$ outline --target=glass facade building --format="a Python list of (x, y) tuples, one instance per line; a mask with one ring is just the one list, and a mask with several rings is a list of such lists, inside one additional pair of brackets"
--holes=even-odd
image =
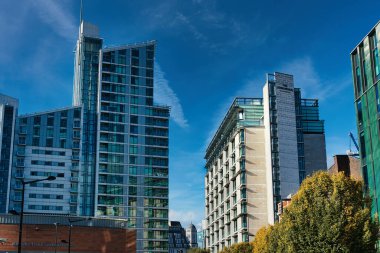
[[(0, 200), (10, 204), (2, 212), (13, 209), (21, 210), (21, 183), (19, 179), (32, 180), (52, 176), (56, 177), (55, 181), (32, 183), (25, 188), (25, 212), (37, 213), (104, 217), (115, 219), (125, 219), (125, 227), (136, 230), (136, 252), (168, 252), (168, 221), (169, 121), (170, 107), (155, 105), (153, 96), (155, 41), (112, 47), (103, 48), (103, 41), (96, 26), (82, 21), (75, 53), (74, 68), (73, 107), (28, 115), (17, 116), (17, 103), (4, 96), (0, 96), (0, 122), (3, 143), (2, 154), (10, 159), (1, 160), (0, 173), (4, 174), (5, 183), (0, 185)], [(13, 158), (12, 171), (7, 167)], [(15, 122), (11, 124), (12, 116)]]
[(372, 211), (374, 215), (379, 213), (380, 207), (379, 199), (380, 175), (380, 100), (379, 96), (380, 64), (379, 52), (380, 44), (380, 22), (378, 22), (351, 53), (352, 72), (353, 78), (355, 99), (354, 99), (357, 123), (358, 137), (360, 149), (361, 167), (364, 182), (369, 193), (373, 200)]
[(164, 106), (156, 106), (153, 102), (153, 81), (155, 46), (155, 41), (115, 47), (103, 48), (97, 27), (82, 21), (76, 50), (73, 104), (83, 106), (83, 124), (80, 172), (82, 176), (80, 182), (79, 214), (112, 217), (127, 218), (128, 227), (137, 229), (137, 238), (136, 247), (138, 252), (167, 252), (168, 230), (168, 182), (169, 108)]

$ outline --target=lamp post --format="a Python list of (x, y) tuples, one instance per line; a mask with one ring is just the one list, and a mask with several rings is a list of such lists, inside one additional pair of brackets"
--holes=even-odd
[(19, 214), (20, 217), (19, 224), (19, 230), (18, 249), (17, 253), (21, 253), (22, 238), (23, 226), (24, 205), (25, 185), (42, 181), (52, 181), (56, 179), (56, 177), (54, 176), (49, 176), (49, 177), (42, 179), (38, 179), (29, 181), (25, 181), (22, 179), (20, 179), (20, 180), (22, 184), (22, 189), (21, 208), (21, 212), (19, 213), (17, 211), (13, 210), (10, 211), (10, 213), (15, 214)]
[(92, 219), (91, 217), (87, 217), (89, 218), (75, 219), (70, 219), (70, 218), (68, 219), (69, 225), (69, 235), (68, 242), (65, 240), (60, 240), (64, 243), (68, 243), (68, 253), (71, 253), (71, 243), (72, 227), (73, 227), (72, 223), (74, 223), (82, 221), (88, 221)]
[(56, 222), (52, 224), (56, 225), (55, 226), (55, 251), (54, 252), (56, 253), (57, 251), (57, 244), (58, 230), (58, 225), (61, 223)]

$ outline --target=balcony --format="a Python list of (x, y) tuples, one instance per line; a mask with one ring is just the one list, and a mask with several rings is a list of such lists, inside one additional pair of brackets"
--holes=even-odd
[(18, 134), (22, 135), (26, 135), (27, 134), (27, 130), (25, 129), (20, 129), (18, 133)]
[(72, 160), (78, 160), (79, 162), (79, 155), (74, 155), (70, 158), (72, 158)]
[(78, 182), (79, 181), (78, 177), (72, 177), (71, 176), (70, 181), (74, 182)]
[(81, 122), (76, 120), (75, 120), (73, 125), (74, 126), (72, 127), (77, 129), (81, 127)]
[(71, 188), (70, 191), (72, 193), (78, 193), (78, 188)]
[(15, 178), (19, 179), (23, 179), (24, 177), (24, 173), (22, 172), (16, 172), (15, 174)]
[(25, 162), (16, 162), (16, 167), (25, 167)]
[(15, 190), (22, 190), (22, 184), (21, 183), (19, 184), (15, 184), (14, 187)]
[(18, 202), (22, 201), (22, 196), (14, 196), (13, 199), (14, 201)]
[(17, 151), (16, 154), (18, 156), (25, 156), (25, 151), (24, 150), (22, 151)]
[(70, 198), (70, 204), (77, 204), (78, 203), (77, 198)]
[(71, 169), (71, 171), (79, 171), (79, 166), (72, 166)]

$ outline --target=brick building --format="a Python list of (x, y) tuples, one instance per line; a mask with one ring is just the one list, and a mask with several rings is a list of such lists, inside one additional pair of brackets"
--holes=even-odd
[[(59, 253), (68, 252), (70, 227), (69, 218), (71, 221), (71, 238), (70, 245), (72, 253), (84, 252), (99, 253), (129, 253), (136, 252), (136, 230), (125, 229), (127, 224), (124, 220), (98, 219), (84, 220), (79, 217), (57, 216), (25, 215), (24, 219), (22, 245), (22, 251), (30, 253), (55, 252)], [(17, 252), (19, 229), (19, 217), (11, 215), (0, 215), (0, 252)]]

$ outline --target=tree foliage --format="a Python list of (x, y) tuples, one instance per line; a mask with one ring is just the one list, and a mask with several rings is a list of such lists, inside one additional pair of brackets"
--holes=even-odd
[(253, 242), (253, 253), (265, 253), (269, 252), (268, 250), (269, 236), (272, 229), (272, 227), (270, 226), (265, 226), (261, 228), (256, 232), (255, 239)]
[(197, 248), (191, 248), (187, 250), (187, 253), (210, 253), (210, 250), (209, 249)]
[(240, 243), (236, 243), (230, 246), (231, 247), (226, 247), (221, 251), (218, 252), (220, 253), (252, 253), (253, 251), (253, 244), (251, 243), (246, 242), (242, 242)]
[(267, 241), (267, 248), (262, 247), (262, 251), (254, 251), (264, 253), (268, 252), (272, 253), (277, 252), (291, 253), (298, 252), (312, 252), (317, 253), (332, 252), (369, 253), (376, 252), (375, 246), (378, 238), (378, 224), (371, 219), (371, 200), (364, 195), (362, 183), (347, 177), (342, 174), (330, 175), (325, 172), (318, 172), (304, 181), (296, 195), (292, 198), (292, 202), (284, 211), (281, 222), (263, 232), (263, 234), (258, 236), (259, 241), (254, 244), (262, 245), (262, 241)]

